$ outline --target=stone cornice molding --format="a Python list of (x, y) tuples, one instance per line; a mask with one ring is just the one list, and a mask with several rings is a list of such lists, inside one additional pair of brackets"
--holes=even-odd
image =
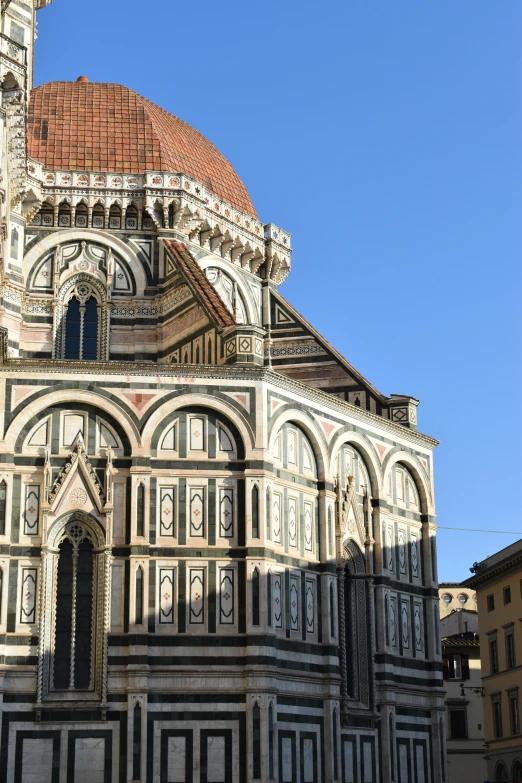
[(485, 568), (475, 575), (460, 583), (460, 587), (467, 587), (476, 589), (480, 586), (495, 579), (500, 576), (513, 569), (522, 567), (522, 550), (517, 553), (507, 558), (496, 565)]
[(10, 358), (3, 364), (3, 370), (9, 372), (33, 372), (53, 374), (84, 375), (163, 376), (179, 378), (179, 383), (189, 382), (188, 379), (197, 379), (220, 380), (234, 379), (245, 382), (264, 382), (290, 393), (294, 393), (318, 405), (329, 409), (340, 415), (347, 415), (367, 425), (373, 425), (390, 433), (395, 437), (431, 450), (439, 445), (439, 441), (427, 435), (410, 430), (370, 412), (292, 379), (282, 375), (270, 368), (242, 368), (224, 365), (220, 366), (171, 364), (155, 362), (94, 362), (51, 360), (36, 360), (21, 358)]

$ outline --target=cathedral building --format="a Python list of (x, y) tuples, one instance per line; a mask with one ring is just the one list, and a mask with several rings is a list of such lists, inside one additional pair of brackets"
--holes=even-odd
[(237, 783), (274, 780), (283, 783), (444, 783), (446, 778), (433, 484), (433, 439), (417, 431), (417, 399), (378, 391), (284, 299), (279, 289), (291, 269), (291, 235), (285, 230), (260, 220), (248, 192), (229, 162), (197, 130), (124, 86), (79, 80), (32, 86), (35, 14), (51, 0), (3, 0), (0, 45), (1, 95), (0, 430), (0, 780), (9, 783)]

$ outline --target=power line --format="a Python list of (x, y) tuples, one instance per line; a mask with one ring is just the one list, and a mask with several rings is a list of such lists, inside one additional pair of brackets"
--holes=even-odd
[(451, 527), (438, 525), (437, 527), (438, 529), (462, 531), (473, 532), (492, 533), (522, 536), (522, 532), (514, 531), (504, 531), (494, 530), (478, 529), (474, 529), (455, 527)]

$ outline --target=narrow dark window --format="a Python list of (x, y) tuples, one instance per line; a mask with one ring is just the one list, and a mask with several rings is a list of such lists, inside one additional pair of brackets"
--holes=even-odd
[(272, 575), (271, 571), (268, 571), (267, 576), (267, 621), (268, 627), (272, 627)]
[(144, 536), (144, 522), (145, 500), (145, 490), (144, 485), (140, 483), (137, 489), (137, 511), (136, 520), (137, 518), (136, 532), (137, 536)]
[(139, 625), (143, 624), (143, 569), (139, 567), (137, 568), (135, 582), (135, 624)]
[[(520, 724), (519, 707), (518, 692), (509, 695), (509, 701), (510, 714), (511, 734), (516, 735), (520, 734)], [(516, 783), (517, 779), (516, 776), (514, 779)]]
[(389, 601), (388, 596), (385, 596), (384, 611), (385, 609), (385, 635), (386, 645), (390, 645), (389, 634)]
[(97, 356), (98, 328), (98, 320), (97, 303), (95, 297), (91, 297), (86, 301), (83, 325), (83, 351), (82, 359), (87, 360), (96, 360)]
[(270, 488), (267, 488), (266, 497), (266, 531), (267, 539), (270, 540), (271, 536), (271, 493)]
[(141, 733), (142, 729), (141, 718), (141, 707), (139, 703), (135, 704), (133, 716), (133, 781), (141, 781)]
[(487, 611), (490, 612), (494, 610), (495, 606), (494, 598), (494, 594), (491, 594), (487, 596)]
[(254, 485), (252, 492), (252, 538), (259, 538), (259, 491), (257, 485)]
[(333, 774), (334, 780), (338, 780), (338, 753), (337, 730), (337, 712), (334, 708), (332, 718), (333, 744)]
[(67, 538), (59, 546), (57, 585), (56, 618), (55, 627), (54, 683), (54, 687), (59, 690), (68, 689), (70, 684), (71, 662), (72, 601), (73, 593), (72, 589), (73, 577), (73, 547), (71, 542)]
[(76, 628), (74, 652), (74, 688), (87, 691), (91, 686), (92, 613), (93, 593), (93, 545), (85, 539), (79, 544), (76, 577), (76, 600), (75, 623)]
[(260, 742), (261, 727), (260, 708), (256, 702), (253, 709), (253, 779), (260, 779), (261, 775), (261, 740)]
[(200, 351), (199, 344), (196, 348), (196, 350), (195, 363), (198, 364), (200, 363)]
[(6, 515), (7, 491), (7, 485), (5, 480), (0, 481), (0, 535), (5, 535)]
[(252, 589), (252, 624), (257, 627), (260, 623), (260, 577), (259, 570), (255, 567), (252, 577), (251, 587)]
[(510, 633), (506, 635), (506, 668), (510, 669), (514, 668), (516, 664), (515, 658), (514, 633)]
[(389, 715), (389, 736), (390, 756), (391, 778), (393, 782), (395, 779), (395, 748), (394, 725), (393, 716), (391, 712)]
[(274, 775), (274, 724), (273, 707), (271, 703), (269, 707), (268, 722), (268, 752), (269, 756), (268, 760), (269, 762), (269, 779), (273, 779)]
[(212, 343), (211, 339), (208, 340), (207, 357), (207, 361), (209, 364), (212, 363)]
[(493, 701), (493, 713), (494, 733), (494, 737), (498, 738), (502, 737), (502, 723), (501, 704), (500, 699), (496, 699), (498, 700)]
[(490, 658), (490, 674), (494, 674), (498, 672), (498, 653), (497, 642), (495, 639), (491, 639), (489, 644)]
[(439, 721), (439, 729), (440, 751), (440, 759), (442, 774), (442, 779), (444, 782), (446, 778), (445, 773), (445, 759), (444, 736), (444, 727), (443, 718), (441, 717)]
[(65, 359), (80, 359), (81, 324), (80, 305), (78, 299), (74, 298), (69, 301), (67, 311), (65, 332), (66, 336), (65, 347)]
[(510, 586), (506, 586), (508, 587), (504, 587), (503, 591), (504, 605), (510, 604), (511, 600), (511, 590)]
[(334, 584), (332, 581), (330, 584), (330, 636), (335, 639), (335, 593)]

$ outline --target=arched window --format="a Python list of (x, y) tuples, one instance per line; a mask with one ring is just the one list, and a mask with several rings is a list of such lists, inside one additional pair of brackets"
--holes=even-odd
[(139, 703), (135, 704), (133, 718), (133, 780), (137, 781), (141, 780), (141, 735), (142, 731), (141, 718), (141, 707)]
[(59, 205), (58, 224), (59, 227), (71, 227), (71, 209), (70, 205), (65, 202)]
[(391, 778), (393, 782), (395, 779), (395, 762), (394, 758), (395, 752), (395, 745), (394, 726), (393, 715), (390, 711), (389, 718), (389, 738), (390, 758)]
[(251, 585), (252, 593), (252, 624), (257, 627), (260, 623), (260, 575), (259, 570), (255, 568), (252, 575)]
[(0, 481), (0, 535), (5, 535), (6, 514), (7, 494), (7, 485), (5, 480)]
[(76, 227), (83, 228), (87, 228), (88, 224), (88, 209), (86, 205), (82, 202), (76, 206), (75, 217), (75, 223)]
[(86, 537), (85, 532), (80, 526), (72, 526), (69, 535), (59, 544), (55, 630), (55, 647), (53, 677), (54, 690), (93, 690), (92, 667), (93, 646), (92, 642), (94, 550), (92, 542)]
[(138, 230), (138, 213), (137, 209), (134, 205), (130, 205), (126, 210), (125, 225), (126, 230)]
[(269, 756), (268, 760), (269, 764), (269, 779), (273, 779), (274, 775), (274, 715), (273, 706), (271, 703), (269, 707), (268, 720), (268, 750)]
[(100, 204), (96, 204), (93, 209), (92, 218), (92, 227), (94, 228), (103, 229), (105, 224), (105, 212), (104, 207)]
[(94, 296), (90, 296), (83, 304), (75, 295), (69, 302), (65, 322), (65, 359), (97, 360), (98, 356), (98, 305)]
[(261, 775), (261, 717), (259, 705), (255, 703), (252, 714), (253, 754), (253, 779), (260, 779)]
[(143, 624), (143, 586), (144, 588), (143, 570), (141, 566), (139, 566), (136, 571), (135, 586), (135, 624), (139, 625)]
[(344, 587), (345, 642), (347, 666), (347, 689), (349, 697), (369, 706), (370, 688), (368, 656), (362, 652), (368, 650), (367, 603), (367, 586), (364, 580), (358, 578), (366, 572), (364, 557), (354, 541), (350, 540), (345, 544), (346, 565)]
[(272, 511), (271, 504), (271, 493), (270, 488), (267, 488), (266, 495), (266, 536), (269, 541), (271, 537), (271, 515)]
[(522, 762), (517, 760), (514, 764), (513, 769), (513, 783), (522, 783)]
[(110, 208), (109, 215), (109, 229), (121, 229), (121, 218), (122, 220), (121, 208), (117, 205), (113, 204)]
[(259, 538), (259, 490), (256, 484), (252, 489), (252, 538)]
[(496, 768), (495, 777), (495, 783), (505, 783), (509, 780), (507, 771), (506, 767), (503, 763), (499, 763)]
[(145, 506), (145, 490), (144, 485), (140, 483), (137, 490), (137, 506), (136, 529), (136, 536), (144, 536), (144, 528)]

